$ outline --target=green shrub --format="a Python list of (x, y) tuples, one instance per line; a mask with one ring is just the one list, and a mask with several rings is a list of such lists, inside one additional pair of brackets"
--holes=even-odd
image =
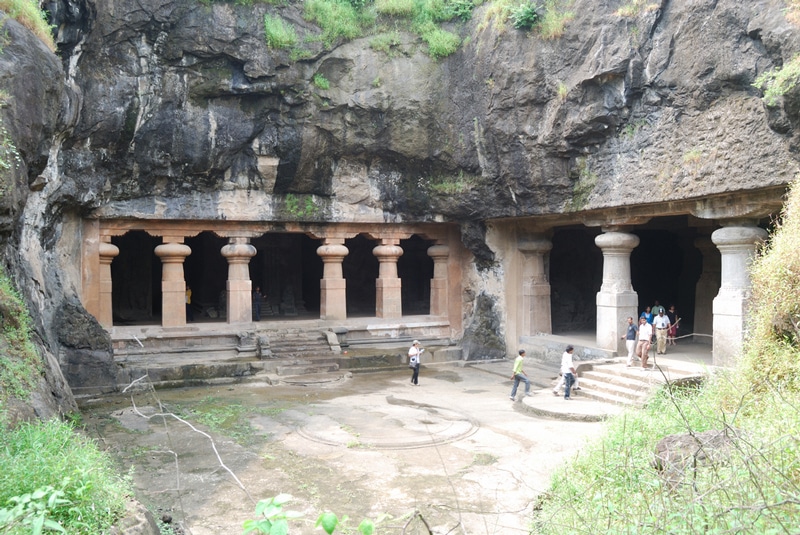
[(451, 0), (445, 4), (445, 12), (446, 20), (458, 19), (464, 22), (470, 20), (473, 11), (476, 6), (472, 0)]
[(2, 332), (0, 339), (0, 407), (10, 397), (26, 400), (43, 372), (43, 364), (36, 348), (30, 338), (31, 324), (27, 309), (6, 275), (0, 270), (0, 325)]
[(404, 18), (411, 18), (415, 12), (416, 0), (376, 0), (375, 5), (376, 12), (380, 14)]
[(1, 11), (27, 28), (43, 42), (52, 51), (57, 50), (52, 35), (52, 27), (47, 21), (46, 13), (39, 8), (39, 3), (35, 0), (0, 0), (0, 11)]
[(544, 4), (544, 12), (537, 26), (540, 37), (544, 39), (556, 39), (562, 36), (565, 30), (566, 24), (574, 18), (574, 13), (568, 9), (572, 4), (574, 0), (546, 0)]
[(329, 46), (339, 39), (353, 39), (361, 36), (363, 32), (362, 25), (367, 23), (369, 19), (367, 14), (358, 10), (345, 0), (307, 0), (304, 5), (304, 17), (308, 20), (317, 23), (323, 31), (321, 38), (325, 45)]
[(442, 29), (432, 22), (427, 22), (417, 26), (417, 30), (423, 40), (427, 43), (429, 55), (435, 59), (446, 57), (454, 53), (460, 45), (461, 41), (458, 35)]
[[(25, 423), (13, 430), (5, 430), (0, 436), (0, 506), (5, 507), (6, 525), (0, 524), (0, 532), (14, 534), (31, 533), (31, 529), (18, 524), (27, 517), (31, 521), (38, 515), (58, 523), (71, 535), (95, 535), (106, 532), (124, 513), (126, 500), (131, 494), (130, 484), (117, 475), (117, 470), (108, 456), (101, 452), (93, 442), (78, 435), (70, 425), (56, 420), (45, 422)], [(27, 504), (23, 511), (23, 516), (8, 514), (19, 503)]]
[[(794, 439), (800, 429), (797, 394), (784, 397), (774, 390), (765, 405), (769, 410), (745, 414), (741, 409), (756, 400), (740, 390), (740, 404), (729, 412), (721, 410), (718, 385), (712, 384), (695, 392), (663, 392), (643, 411), (631, 411), (611, 422), (605, 436), (558, 472), (535, 520), (535, 532), (542, 535), (585, 532), (588, 518), (592, 527), (602, 526), (603, 533), (668, 533), (678, 535), (718, 533), (784, 533), (780, 526), (795, 526), (799, 509), (794, 500), (800, 467), (800, 442)], [(730, 446), (716, 453), (725, 456), (724, 462), (689, 462), (680, 479), (675, 471), (669, 483), (653, 464), (656, 442), (672, 433), (699, 433), (710, 429), (726, 429)]]
[(522, 30), (530, 29), (536, 24), (539, 19), (539, 16), (537, 12), (538, 6), (530, 2), (526, 2), (512, 9), (509, 17), (514, 28)]
[(294, 46), (297, 42), (297, 36), (294, 27), (286, 23), (281, 17), (266, 14), (264, 18), (265, 33), (267, 45), (271, 48), (276, 49), (288, 48)]
[(330, 81), (321, 74), (317, 73), (312, 77), (312, 83), (319, 89), (324, 90), (328, 90), (330, 87)]
[(800, 391), (800, 301), (800, 228), (800, 182), (795, 182), (791, 188), (780, 221), (776, 222), (775, 230), (760, 256), (751, 265), (752, 289), (752, 305), (749, 310), (748, 332), (742, 364), (742, 368), (749, 387), (759, 391), (769, 388), (770, 383), (796, 391)]
[(763, 101), (769, 106), (774, 106), (778, 103), (778, 98), (784, 95), (793, 89), (797, 84), (800, 79), (800, 55), (796, 55), (781, 68), (769, 70), (758, 77), (753, 84), (753, 86), (764, 91)]
[(373, 50), (383, 52), (391, 57), (395, 54), (395, 49), (400, 46), (401, 42), (399, 32), (395, 30), (395, 31), (378, 34), (370, 40), (369, 45)]

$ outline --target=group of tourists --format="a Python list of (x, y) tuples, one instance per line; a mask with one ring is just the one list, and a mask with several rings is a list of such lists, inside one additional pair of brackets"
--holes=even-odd
[[(648, 359), (654, 335), (656, 340), (656, 354), (666, 354), (667, 345), (677, 345), (677, 331), (680, 320), (673, 304), (667, 310), (656, 301), (653, 307), (647, 307), (641, 314), (637, 325), (632, 317), (628, 317), (626, 333), (622, 337), (626, 342), (628, 367), (633, 367), (637, 356), (643, 370), (649, 370)], [(553, 391), (553, 395), (560, 395), (560, 388), (564, 387), (564, 399), (569, 401), (572, 390), (580, 390), (577, 373), (573, 360), (574, 346), (568, 345), (562, 355), (560, 371), (560, 380)], [(514, 362), (511, 378), (513, 382), (510, 399), (515, 402), (520, 382), (525, 385), (524, 396), (530, 396), (531, 383), (523, 368), (526, 350), (520, 349)], [(408, 351), (409, 365), (412, 369), (411, 385), (418, 385), (420, 357), (423, 350), (416, 339)]]
[(655, 306), (646, 308), (640, 315), (638, 325), (634, 321), (632, 317), (627, 318), (628, 323), (626, 334), (621, 338), (625, 339), (628, 353), (627, 362), (628, 367), (633, 367), (636, 356), (640, 360), (642, 369), (649, 369), (648, 364), (649, 352), (655, 335), (656, 345), (656, 354), (666, 354), (666, 346), (671, 345), (677, 345), (677, 331), (680, 320), (678, 316), (674, 305), (670, 305), (668, 311), (655, 300)]

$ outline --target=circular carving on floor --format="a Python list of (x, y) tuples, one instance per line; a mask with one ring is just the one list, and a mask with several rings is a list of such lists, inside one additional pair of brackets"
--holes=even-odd
[(313, 413), (297, 431), (300, 436), (312, 441), (334, 446), (371, 449), (407, 449), (420, 448), (450, 443), (470, 436), (478, 430), (479, 425), (467, 416), (454, 410), (387, 395), (384, 403), (342, 406), (336, 403), (316, 404), (311, 407)]

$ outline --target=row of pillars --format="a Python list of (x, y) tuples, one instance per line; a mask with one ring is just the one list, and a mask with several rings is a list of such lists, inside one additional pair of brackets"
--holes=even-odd
[[(723, 227), (712, 233), (710, 245), (699, 239), (696, 244), (704, 256), (704, 271), (697, 285), (695, 330), (699, 332), (708, 329), (713, 336), (713, 359), (715, 365), (732, 366), (741, 351), (744, 336), (746, 308), (751, 289), (749, 266), (758, 246), (767, 236), (767, 232), (756, 226), (756, 221), (736, 220), (723, 223)], [(639, 245), (639, 236), (617, 230), (609, 230), (597, 236), (595, 242), (603, 254), (603, 268), (602, 285), (596, 297), (597, 315), (596, 343), (598, 347), (624, 354), (626, 350), (622, 338), (626, 330), (628, 317), (638, 318), (638, 294), (632, 287), (630, 259), (633, 249)], [(530, 238), (518, 245), (523, 258), (523, 281), (521, 311), (524, 334), (552, 333), (551, 316), (550, 289), (545, 266), (545, 256), (552, 248), (552, 244), (546, 237)], [(715, 246), (719, 250), (719, 267), (709, 248)], [(712, 303), (711, 310), (701, 310), (707, 303)], [(711, 326), (703, 320), (712, 316)]]
[[(162, 327), (181, 327), (186, 325), (186, 286), (183, 267), (186, 257), (191, 254), (191, 248), (175, 237), (168, 241), (165, 236), (164, 242), (153, 250), (162, 261)], [(256, 248), (245, 237), (232, 237), (220, 252), (228, 261), (227, 296), (227, 323), (232, 324), (250, 322), (252, 317), (252, 282), (249, 275), (249, 262), (256, 254)], [(323, 262), (323, 277), (320, 281), (320, 319), (341, 320), (346, 319), (346, 281), (343, 275), (342, 262), (350, 252), (344, 244), (344, 238), (325, 238), (317, 251)], [(379, 262), (379, 274), (376, 280), (376, 316), (380, 318), (398, 318), (402, 316), (401, 280), (398, 276), (397, 261), (404, 254), (397, 238), (385, 238), (372, 250)], [(449, 248), (445, 245), (435, 245), (428, 248), (427, 252), (434, 262), (434, 273), (431, 281), (430, 312), (431, 316), (443, 316), (448, 314), (448, 268)], [(111, 263), (119, 253), (119, 247), (107, 242), (101, 242), (99, 250), (100, 270), (100, 301), (98, 322), (106, 329), (113, 327)]]

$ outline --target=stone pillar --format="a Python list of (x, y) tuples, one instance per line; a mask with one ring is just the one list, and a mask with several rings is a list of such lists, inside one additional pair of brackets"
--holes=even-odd
[(433, 277), (431, 281), (430, 294), (430, 315), (435, 316), (448, 316), (448, 291), (449, 287), (448, 272), (449, 247), (445, 245), (433, 245), (427, 249), (428, 256), (432, 258), (434, 265)]
[(108, 330), (113, 329), (113, 313), (111, 265), (114, 259), (119, 253), (119, 248), (111, 243), (99, 242), (99, 259), (100, 263), (99, 280), (100, 285), (99, 294), (99, 309), (97, 319), (101, 326)]
[(344, 244), (344, 239), (325, 238), (323, 244), (316, 250), (323, 262), (323, 277), (320, 282), (320, 318), (327, 320), (346, 320), (346, 281), (343, 276), (342, 264), (344, 257), (349, 254), (349, 250)]
[(161, 259), (162, 265), (162, 327), (180, 327), (186, 325), (185, 289), (186, 289), (183, 266), (185, 258), (191, 254), (191, 249), (186, 245), (177, 241), (169, 241), (164, 237), (165, 242), (155, 248), (155, 254)]
[(713, 329), (713, 300), (720, 290), (721, 269), (720, 255), (714, 244), (708, 236), (697, 237), (694, 243), (702, 255), (702, 273), (696, 285), (693, 332), (699, 335), (708, 335), (706, 336), (694, 336), (693, 341), (701, 343), (711, 345)]
[(402, 314), (401, 281), (397, 273), (397, 261), (404, 251), (397, 245), (398, 239), (381, 239), (381, 244), (373, 248), (373, 253), (379, 261), (379, 276), (376, 282), (376, 316), (380, 318), (400, 318)]
[(602, 286), (596, 297), (597, 311), (597, 344), (599, 348), (616, 351), (618, 355), (627, 354), (624, 341), (620, 337), (626, 333), (628, 316), (637, 319), (638, 296), (632, 287), (631, 279), (630, 258), (631, 252), (639, 243), (639, 237), (633, 234), (616, 231), (608, 231), (595, 237), (595, 243), (603, 251), (603, 271)]
[(757, 247), (767, 236), (767, 232), (757, 226), (753, 220), (735, 220), (723, 224), (723, 228), (716, 230), (710, 237), (721, 253), (721, 277), (720, 290), (713, 302), (713, 365), (718, 366), (734, 366), (741, 353), (744, 334), (747, 303), (751, 293), (751, 284), (749, 272), (749, 266)]
[(520, 334), (524, 336), (529, 336), (541, 333), (552, 334), (551, 313), (551, 289), (545, 268), (545, 256), (552, 248), (552, 242), (543, 236), (528, 239), (521, 243), (518, 248), (523, 255), (522, 283), (521, 318), (522, 324)]
[(249, 273), (249, 263), (251, 258), (256, 255), (256, 248), (249, 243), (249, 238), (241, 237), (231, 237), (228, 244), (222, 247), (221, 254), (228, 260), (228, 278), (226, 283), (227, 295), (227, 324), (248, 323), (252, 321), (252, 284)]

